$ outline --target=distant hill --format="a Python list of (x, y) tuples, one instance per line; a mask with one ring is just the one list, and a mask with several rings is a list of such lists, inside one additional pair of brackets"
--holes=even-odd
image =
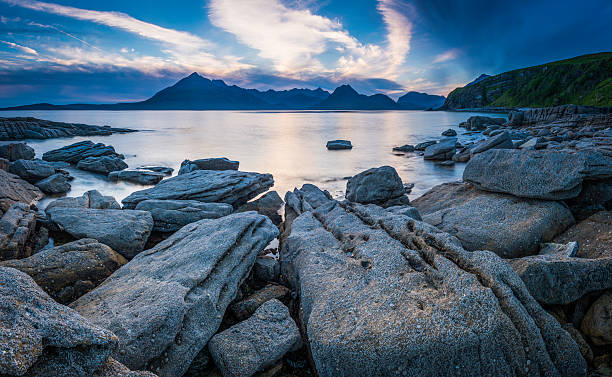
[(423, 110), (432, 108), (435, 109), (439, 107), (444, 103), (446, 98), (444, 96), (434, 95), (430, 95), (430, 94), (411, 91), (400, 97), (398, 99), (397, 103), (401, 109), (408, 110)]
[(368, 96), (357, 93), (350, 85), (342, 85), (334, 90), (332, 94), (315, 107), (316, 109), (353, 110), (396, 110), (400, 108), (397, 103), (387, 96), (383, 94), (377, 94)]
[(612, 51), (602, 53), (585, 55), (569, 59), (511, 71), (478, 80), (464, 87), (452, 90), (441, 109), (453, 109), (487, 107), (544, 107), (568, 104), (600, 106), (612, 106)]
[(481, 74), (480, 76), (475, 79), (471, 82), (465, 85), (466, 87), (469, 86), (473, 85), (491, 76), (487, 74)]

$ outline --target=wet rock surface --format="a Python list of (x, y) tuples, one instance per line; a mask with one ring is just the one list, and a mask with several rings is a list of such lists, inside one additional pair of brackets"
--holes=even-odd
[(208, 203), (192, 200), (144, 200), (136, 205), (136, 210), (151, 212), (154, 223), (153, 231), (170, 232), (176, 231), (188, 224), (204, 219), (213, 219), (226, 216), (232, 213), (233, 209), (231, 205), (223, 203)]
[(16, 118), (0, 118), (0, 140), (44, 139), (63, 137), (78, 136), (110, 135), (114, 133), (119, 133), (136, 132), (136, 130), (121, 128), (104, 127), (74, 123), (68, 123), (56, 122), (29, 117), (18, 117)]
[(38, 188), (44, 192), (50, 194), (59, 194), (68, 192), (71, 188), (68, 177), (64, 174), (60, 173), (56, 173), (52, 175), (35, 183)]
[(329, 150), (349, 150), (353, 148), (351, 141), (347, 140), (331, 140), (326, 143), (326, 148)]
[(56, 168), (51, 164), (42, 160), (37, 159), (35, 160), (19, 160), (12, 162), (8, 171), (31, 183), (39, 181), (56, 173)]
[(437, 143), (426, 147), (424, 151), (424, 159), (429, 160), (442, 160), (440, 161), (448, 160), (452, 158), (456, 151), (456, 146), (457, 138), (452, 137), (441, 140)]
[(0, 158), (6, 159), (10, 161), (14, 161), (22, 159), (25, 160), (29, 160), (34, 159), (35, 155), (34, 149), (29, 146), (25, 143), (12, 143), (8, 144), (0, 144)]
[(77, 168), (82, 170), (89, 171), (102, 174), (107, 175), (112, 172), (119, 171), (127, 168), (128, 166), (122, 159), (116, 156), (101, 156), (99, 157), (88, 157), (79, 161), (77, 164)]
[(184, 160), (181, 164), (181, 166), (178, 173), (179, 175), (189, 173), (193, 171), (200, 170), (214, 170), (218, 171), (229, 170), (238, 170), (239, 166), (239, 162), (230, 160), (226, 158), (208, 158), (204, 159), (200, 159), (192, 161), (190, 160)]
[(52, 162), (57, 161), (61, 161), (76, 164), (80, 161), (92, 157), (111, 156), (120, 157), (121, 155), (117, 154), (114, 148), (101, 143), (94, 143), (88, 140), (86, 141), (78, 142), (64, 147), (43, 153), (43, 160)]

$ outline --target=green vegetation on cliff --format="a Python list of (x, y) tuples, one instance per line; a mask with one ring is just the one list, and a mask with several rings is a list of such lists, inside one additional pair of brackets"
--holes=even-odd
[(443, 109), (453, 109), (483, 107), (544, 107), (568, 104), (600, 106), (612, 106), (612, 52), (607, 52), (591, 54), (532, 67), (514, 70), (490, 77), (471, 85), (453, 90), (448, 96)]

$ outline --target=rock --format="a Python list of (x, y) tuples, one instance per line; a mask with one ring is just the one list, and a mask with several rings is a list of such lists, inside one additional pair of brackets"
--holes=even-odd
[(471, 116), (467, 121), (466, 129), (473, 131), (477, 131), (486, 129), (490, 125), (500, 125), (506, 122), (505, 118), (495, 118), (483, 116)]
[(444, 139), (437, 143), (433, 145), (428, 146), (425, 150), (424, 159), (429, 160), (448, 160), (452, 158), (456, 150), (456, 146), (457, 138), (452, 137), (450, 138)]
[(419, 151), (423, 151), (428, 147), (437, 143), (436, 141), (428, 141), (417, 144), (415, 147), (415, 150)]
[(541, 244), (541, 248), (539, 254), (540, 255), (554, 255), (558, 257), (570, 258), (571, 257), (576, 257), (579, 248), (577, 242), (570, 242), (566, 244), (548, 243)]
[(320, 190), (317, 186), (310, 184), (304, 184), (300, 190), (296, 188), (292, 191), (287, 192), (285, 196), (285, 220), (282, 226), (282, 232), (280, 240), (281, 244), (288, 234), (289, 234), (293, 220), (303, 213), (311, 210), (331, 201), (332, 197), (327, 190)]
[(121, 171), (113, 171), (109, 173), (108, 177), (110, 181), (126, 181), (143, 185), (154, 185), (163, 179), (165, 175), (162, 173), (158, 173), (150, 171), (142, 170), (125, 170)]
[(350, 141), (348, 140), (333, 140), (327, 142), (326, 147), (329, 150), (341, 150), (352, 149), (353, 147)]
[(24, 203), (14, 203), (4, 214), (0, 219), (0, 260), (15, 259), (26, 258), (32, 254), (33, 250), (30, 239), (34, 233), (36, 226), (36, 215), (34, 211), (30, 209), (28, 205)]
[(562, 232), (574, 222), (571, 212), (563, 205), (556, 202), (517, 198), (512, 196), (485, 192), (475, 189), (472, 185), (456, 182), (436, 186), (422, 196), (413, 200), (411, 204), (418, 209), (424, 221), (458, 238), (464, 248), (471, 251), (482, 250), (490, 250), (504, 258), (513, 258), (532, 254), (538, 251), (540, 243), (549, 241)]
[(255, 292), (245, 299), (232, 304), (229, 309), (236, 319), (240, 321), (244, 320), (253, 315), (260, 306), (272, 299), (282, 299), (287, 297), (291, 292), (289, 289), (283, 286), (275, 284), (268, 284), (263, 288)]
[(60, 173), (56, 173), (36, 183), (35, 185), (44, 192), (48, 194), (59, 194), (68, 192), (71, 188), (69, 181), (65, 174)]
[(121, 207), (117, 201), (111, 196), (103, 196), (98, 190), (91, 190), (86, 192), (80, 197), (66, 197), (58, 199), (48, 204), (46, 211), (56, 207), (67, 208), (80, 208), (103, 209), (121, 209)]
[(117, 343), (117, 339), (111, 332), (93, 325), (73, 310), (57, 303), (39, 288), (29, 276), (13, 268), (0, 267), (0, 341), (0, 375), (55, 376), (89, 376), (105, 362)]
[[(367, 204), (375, 204), (385, 206), (388, 201), (393, 203), (390, 205), (407, 204), (410, 202), (405, 194), (405, 189), (401, 179), (395, 169), (389, 166), (383, 166), (378, 168), (372, 168), (362, 172), (348, 179), (346, 189), (346, 197), (349, 201)], [(403, 203), (396, 202), (396, 199), (403, 201)]]
[(470, 151), (472, 155), (486, 151), (492, 149), (512, 149), (514, 146), (508, 132), (505, 131), (497, 135), (489, 138), (481, 142), (476, 144)]
[(415, 147), (412, 145), (406, 144), (406, 145), (394, 147), (393, 150), (393, 151), (400, 152), (411, 152), (415, 151)]
[(92, 377), (156, 377), (158, 376), (150, 372), (144, 371), (132, 371), (130, 370), (122, 364), (110, 357), (107, 362), (99, 369), (96, 372)]
[(174, 169), (169, 167), (159, 166), (142, 166), (135, 169), (140, 170), (142, 170), (155, 172), (165, 174), (163, 175), (169, 176), (173, 174)]
[(93, 239), (82, 239), (59, 246), (43, 250), (25, 259), (11, 260), (0, 262), (0, 266), (15, 268), (31, 276), (40, 287), (56, 301), (63, 304), (68, 304), (97, 286), (127, 261), (124, 257), (114, 251), (109, 247)]
[(612, 161), (597, 152), (588, 152), (570, 153), (550, 150), (542, 151), (530, 150), (526, 151), (503, 149), (494, 149), (472, 156), (463, 173), (463, 180), (472, 183), (481, 189), (494, 192), (507, 193), (521, 197), (551, 200), (559, 200), (568, 199), (578, 196), (582, 188), (582, 179), (604, 179), (612, 177)]
[(273, 175), (229, 170), (225, 171), (200, 170), (166, 179), (152, 188), (134, 192), (122, 201), (124, 207), (130, 209), (135, 208), (138, 203), (144, 200), (154, 199), (165, 200), (173, 199), (186, 200), (195, 200), (203, 202), (213, 202), (230, 204), (236, 208), (269, 189), (274, 184)]
[(457, 136), (457, 132), (453, 129), (448, 129), (441, 133), (442, 136)]
[(561, 325), (565, 331), (567, 331), (574, 340), (578, 345), (580, 349), (582, 355), (589, 365), (592, 364), (594, 356), (592, 350), (590, 346), (584, 338), (582, 334), (570, 323), (565, 323)]
[(280, 225), (282, 221), (282, 216), (278, 212), (282, 207), (284, 203), (279, 194), (275, 191), (270, 191), (265, 194), (256, 200), (247, 203), (239, 207), (236, 211), (239, 212), (252, 211), (256, 211), (261, 214), (269, 217), (276, 226)]
[(129, 260), (142, 251), (153, 227), (153, 219), (150, 213), (145, 211), (108, 209), (104, 210), (85, 208), (54, 207), (45, 211), (53, 223), (76, 239), (87, 238), (93, 238), (110, 247)]
[(438, 165), (443, 166), (453, 166), (455, 165), (455, 161), (453, 160), (448, 160), (439, 162), (438, 161)]
[[(579, 258), (568, 256), (567, 247), (557, 252), (550, 252), (550, 247), (538, 255), (509, 260), (510, 264), (524, 282), (531, 295), (542, 304), (551, 305), (555, 304), (564, 305), (571, 303), (591, 292), (612, 288), (612, 258), (592, 259)], [(578, 245), (570, 245), (571, 253)]]
[(119, 133), (136, 132), (136, 130), (121, 128), (113, 128), (105, 126), (97, 126), (82, 124), (55, 122), (28, 117), (17, 117), (13, 118), (0, 118), (0, 140), (46, 139), (53, 138), (79, 136), (110, 135), (114, 133)]
[(465, 148), (459, 152), (454, 155), (453, 154), (452, 161), (459, 162), (468, 162), (471, 157), (471, 152), (469, 148)]
[(35, 159), (37, 160), (19, 160), (12, 162), (8, 171), (31, 183), (39, 181), (56, 173), (56, 168), (46, 161)]
[(608, 291), (602, 295), (593, 303), (583, 319), (581, 326), (582, 332), (587, 335), (594, 344), (600, 346), (612, 344), (612, 291)]
[(206, 158), (192, 161), (188, 160), (184, 160), (181, 164), (178, 175), (185, 174), (198, 170), (214, 170), (218, 171), (231, 170), (238, 170), (239, 166), (239, 162), (230, 160), (226, 158)]
[(14, 175), (4, 171), (5, 170), (0, 170), (0, 217), (8, 210), (10, 206), (17, 202), (22, 202), (29, 205), (34, 203), (44, 196), (42, 192), (36, 187)]
[(258, 256), (253, 267), (253, 276), (255, 280), (267, 282), (278, 281), (279, 276), (280, 272), (280, 266), (277, 259), (273, 257), (267, 256)]
[(209, 343), (209, 349), (215, 363), (225, 377), (233, 376), (238, 377), (248, 377), (273, 365), (283, 357), (287, 352), (296, 350), (301, 346), (301, 340), (300, 333), (287, 308), (280, 301), (273, 299), (262, 305), (251, 318), (235, 325), (228, 329), (214, 336)]
[(318, 376), (384, 376), (410, 374), (415, 376), (438, 375), (442, 371), (452, 371), (457, 374), (506, 375), (518, 374), (575, 376), (586, 374), (586, 364), (575, 341), (529, 294), (520, 278), (504, 260), (489, 251), (467, 252), (456, 238), (428, 224), (400, 215), (392, 214), (379, 207), (331, 201), (296, 218), (280, 252), (282, 272), (297, 291), (300, 299), (300, 315)]
[(405, 206), (397, 206), (387, 207), (386, 210), (391, 213), (392, 213), (409, 217), (420, 221), (422, 220), (421, 216), (419, 212), (416, 208), (413, 207), (408, 205), (403, 205)]
[(29, 146), (25, 143), (12, 143), (8, 144), (0, 144), (0, 158), (4, 158), (10, 161), (25, 160), (30, 160), (34, 159), (35, 155), (34, 149)]
[(571, 227), (566, 231), (555, 238), (553, 242), (560, 243), (566, 243), (574, 241), (578, 243), (579, 249), (576, 256), (582, 258), (589, 258), (593, 259), (605, 257), (612, 257), (612, 211), (606, 211), (597, 213)]
[(2, 158), (0, 158), (0, 170), (8, 171), (10, 167), (10, 161), (6, 159)]
[(234, 298), (241, 282), (248, 274), (258, 253), (278, 234), (278, 230), (266, 217), (252, 213), (242, 213), (211, 220), (201, 220), (186, 226), (151, 249), (141, 253), (110, 276), (103, 284), (70, 305), (91, 321), (116, 333), (119, 338), (119, 345), (112, 357), (132, 370), (145, 368), (163, 376), (182, 376), (198, 353), (215, 333), (221, 323), (226, 308)]
[(122, 155), (117, 154), (112, 146), (107, 146), (101, 143), (94, 144), (94, 143), (88, 140), (86, 141), (78, 142), (64, 147), (43, 153), (43, 160), (48, 161), (62, 161), (74, 164), (78, 164), (82, 160), (91, 157), (114, 156), (118, 158)]
[(80, 160), (77, 164), (77, 168), (83, 170), (108, 175), (109, 173), (125, 169), (129, 166), (124, 161), (116, 156), (102, 156), (100, 157), (90, 157)]
[(232, 213), (233, 209), (231, 205), (223, 203), (206, 203), (194, 200), (144, 200), (136, 205), (136, 210), (151, 212), (154, 223), (153, 231), (174, 232), (186, 225), (204, 219), (213, 219), (226, 216)]
[(587, 180), (583, 181), (581, 192), (574, 198), (569, 199), (565, 201), (577, 220), (583, 220), (597, 212), (606, 210), (607, 209), (612, 210), (612, 179), (595, 181)]

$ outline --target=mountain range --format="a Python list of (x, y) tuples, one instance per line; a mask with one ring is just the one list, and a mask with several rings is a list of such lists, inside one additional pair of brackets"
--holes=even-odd
[(399, 98), (398, 102), (383, 94), (366, 95), (360, 94), (349, 85), (342, 85), (330, 93), (320, 88), (313, 90), (309, 89), (273, 90), (262, 91), (255, 89), (247, 89), (234, 85), (227, 85), (223, 80), (210, 80), (196, 73), (192, 73), (175, 84), (158, 92), (148, 99), (138, 102), (107, 104), (81, 104), (55, 105), (44, 103), (6, 108), (0, 110), (404, 110), (413, 110), (435, 108), (440, 106), (444, 101), (444, 97), (414, 92), (410, 92)]

